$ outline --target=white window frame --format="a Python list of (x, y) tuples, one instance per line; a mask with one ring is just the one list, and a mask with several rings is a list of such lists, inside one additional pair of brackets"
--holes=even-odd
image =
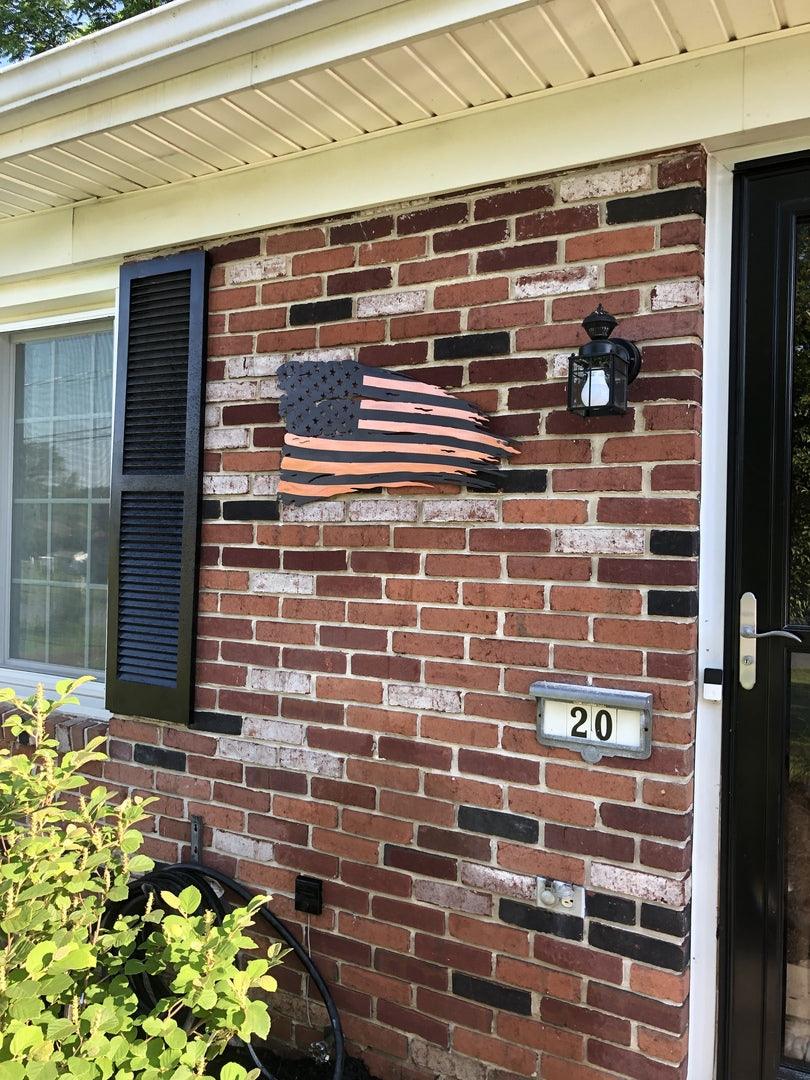
[[(14, 350), (17, 342), (56, 335), (64, 331), (109, 328), (113, 334), (113, 398), (115, 389), (116, 309), (105, 308), (66, 315), (0, 325), (0, 407), (8, 421), (4, 423), (0, 412), (0, 505), (11, 507), (12, 465), (14, 426), (11, 420), (13, 404)], [(41, 682), (45, 686), (46, 694), (53, 690), (56, 681), (62, 676), (53, 672), (43, 672), (15, 667), (7, 660), (9, 647), (10, 573), (12, 513), (0, 516), (0, 686), (10, 686), (23, 696), (33, 693)], [(71, 713), (93, 719), (107, 720), (111, 715), (105, 708), (105, 678), (97, 678), (81, 689), (81, 706), (71, 707)]]

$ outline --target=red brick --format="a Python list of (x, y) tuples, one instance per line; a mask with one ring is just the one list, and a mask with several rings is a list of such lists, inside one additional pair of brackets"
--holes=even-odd
[(560, 968), (567, 973), (576, 973), (618, 984), (622, 982), (623, 964), (621, 957), (603, 953), (583, 946), (561, 941), (547, 935), (538, 934), (535, 938), (534, 947), (534, 955), (536, 959), (552, 967)]
[(588, 205), (542, 212), (518, 218), (516, 222), (515, 237), (517, 241), (581, 231), (598, 227), (598, 206)]
[(584, 1040), (581, 1035), (563, 1031), (532, 1019), (501, 1013), (496, 1019), (496, 1029), (499, 1035), (509, 1043), (532, 1047), (537, 1050), (560, 1054), (571, 1060), (581, 1059), (584, 1055)]
[(459, 659), (464, 657), (464, 638), (450, 635), (410, 633), (395, 632), (392, 637), (392, 646), (395, 651), (411, 655), (437, 657), (449, 657)]
[[(609, 491), (640, 491), (642, 482), (642, 472), (640, 467), (594, 468), (554, 469), (552, 482), (555, 491), (586, 491), (590, 492)], [(605, 458), (603, 450), (603, 460), (616, 460)]]
[(438, 286), (434, 292), (434, 307), (439, 308), (455, 308), (495, 302), (508, 299), (509, 293), (509, 279), (505, 277), (497, 278), (478, 278), (458, 284)]
[(492, 1010), (457, 997), (440, 994), (421, 986), (417, 991), (417, 1005), (425, 1015), (438, 1017), (446, 1021), (455, 1023), (464, 1027), (486, 1032), (490, 1032), (493, 1015)]
[(656, 559), (644, 559), (636, 557), (623, 559), (617, 558), (599, 558), (598, 575), (600, 581), (623, 584), (628, 583), (654, 585), (697, 585), (697, 560)]
[(554, 240), (535, 243), (508, 245), (483, 251), (478, 254), (476, 261), (476, 269), (478, 273), (494, 272), (522, 268), (531, 268), (553, 264), (557, 261), (557, 242)]
[(260, 251), (260, 241), (258, 237), (249, 237), (230, 241), (213, 247), (208, 250), (208, 255), (212, 265), (258, 255)]
[(262, 303), (276, 304), (307, 300), (316, 298), (322, 295), (323, 291), (322, 280), (318, 277), (288, 279), (264, 284), (261, 289), (261, 295)]
[(229, 311), (235, 309), (253, 307), (257, 301), (257, 285), (248, 285), (232, 288), (212, 291), (209, 298), (209, 308), (213, 311)]
[(429, 1041), (443, 1047), (447, 1047), (449, 1043), (449, 1031), (447, 1022), (434, 1020), (422, 1012), (404, 1008), (394, 1003), (379, 999), (377, 1006), (377, 1015), (382, 1022), (387, 1023), (396, 1028), (416, 1034)]
[(410, 237), (390, 240), (382, 240), (371, 243), (362, 244), (359, 249), (359, 265), (376, 265), (384, 263), (396, 264), (406, 260), (421, 258), (425, 255), (427, 247), (427, 238), (423, 236), (408, 236)]
[[(258, 352), (272, 352), (286, 350), (314, 348), (316, 341), (316, 330), (313, 326), (281, 331), (272, 331), (261, 333), (257, 336), (256, 347)], [(238, 352), (251, 352), (252, 348), (248, 347), (239, 348)], [(243, 338), (232, 339), (241, 342)]]
[(589, 259), (601, 259), (639, 252), (650, 251), (654, 248), (654, 227), (647, 225), (622, 228), (606, 229), (590, 234), (571, 237), (566, 241), (565, 250), (566, 260), (573, 261)]
[(608, 287), (639, 282), (650, 282), (687, 277), (701, 276), (703, 269), (703, 258), (700, 252), (679, 252), (607, 263), (605, 267), (605, 283)]
[(663, 465), (655, 466), (651, 473), (651, 487), (653, 491), (683, 491), (696, 492), (700, 490), (700, 482), (701, 470), (699, 465), (677, 464), (679, 465)]
[(658, 169), (658, 187), (664, 188), (687, 183), (705, 183), (706, 175), (706, 157), (702, 149), (679, 157), (665, 160), (660, 163)]
[(572, 581), (588, 581), (591, 576), (591, 559), (582, 557), (548, 556), (509, 556), (507, 560), (507, 570), (510, 578), (521, 578)]
[(599, 673), (604, 674), (640, 675), (642, 671), (642, 653), (635, 650), (604, 649), (569, 645), (557, 645), (554, 650), (554, 663), (556, 669)]
[(536, 1053), (523, 1048), (503, 1039), (489, 1036), (458, 1027), (453, 1032), (453, 1045), (455, 1049), (476, 1059), (494, 1063), (526, 1077), (539, 1075), (538, 1070)]
[(597, 520), (604, 523), (619, 524), (652, 524), (695, 525), (699, 523), (699, 503), (693, 499), (675, 499), (613, 498), (608, 497), (599, 499), (597, 510)]
[(600, 771), (592, 767), (570, 767), (549, 762), (546, 766), (545, 773), (546, 784), (549, 788), (577, 794), (632, 801), (636, 798), (636, 782), (634, 778), (607, 771)]
[(464, 277), (469, 271), (469, 254), (460, 254), (399, 265), (398, 271), (398, 285), (405, 285), (419, 284), (436, 280), (450, 280)]
[(281, 254), (325, 247), (326, 239), (324, 229), (315, 227), (306, 229), (298, 228), (287, 232), (270, 234), (265, 240), (265, 254)]
[[(403, 817), (416, 822), (426, 821), (432, 824), (448, 826), (453, 824), (454, 817), (453, 808), (448, 804), (426, 797), (389, 791), (382, 791), (380, 797), (380, 807), (384, 812)], [(426, 777), (438, 778), (443, 774), (437, 773), (427, 773)]]
[(336, 247), (295, 255), (292, 260), (292, 272), (296, 277), (308, 274), (317, 274), (353, 266), (355, 262), (355, 249), (350, 246), (345, 247)]
[(512, 756), (499, 755), (463, 748), (458, 753), (458, 767), (461, 772), (504, 780), (535, 784), (539, 782), (539, 766), (536, 761), (519, 759)]
[(433, 249), (436, 254), (455, 252), (463, 249), (479, 247), (502, 242), (507, 240), (509, 236), (509, 226), (505, 220), (493, 220), (487, 222), (455, 229), (450, 229), (433, 234)]
[(638, 290), (627, 290), (616, 292), (595, 293), (558, 297), (552, 301), (552, 317), (555, 322), (583, 319), (594, 310), (594, 305), (600, 303), (614, 315), (624, 315), (638, 312), (640, 305), (640, 294)]
[(390, 335), (392, 339), (454, 334), (460, 330), (460, 316), (458, 312), (442, 311), (444, 312), (417, 314), (395, 317), (390, 319)]
[[(380, 320), (365, 319), (360, 321), (340, 323), (324, 323), (319, 328), (318, 344), (322, 347), (373, 342), (378, 342), (384, 340), (386, 327), (384, 322)], [(273, 350), (288, 348), (310, 347), (306, 344), (302, 345), (286, 345), (279, 343), (273, 343)]]
[(675, 1069), (652, 1061), (645, 1056), (591, 1039), (588, 1044), (588, 1060), (596, 1064), (618, 1072), (629, 1080), (681, 1080), (682, 1074), (681, 1069)]
[(614, 438), (606, 440), (602, 449), (602, 460), (606, 462), (623, 462), (638, 461), (642, 462), (663, 461), (690, 461), (698, 459), (700, 455), (700, 440), (696, 434), (672, 435), (664, 435), (658, 434), (649, 436), (635, 435), (625, 438)]

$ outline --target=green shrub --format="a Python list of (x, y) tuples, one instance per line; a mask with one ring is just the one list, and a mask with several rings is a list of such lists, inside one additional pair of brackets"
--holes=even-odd
[[(29, 746), (22, 753), (0, 750), (0, 1080), (212, 1080), (206, 1069), (233, 1038), (265, 1037), (271, 1024), (267, 1004), (260, 996), (277, 988), (270, 969), (280, 962), (280, 946), (271, 946), (263, 957), (238, 966), (237, 954), (256, 946), (247, 933), (264, 896), (230, 912), (219, 926), (210, 913), (196, 914), (202, 898), (193, 886), (176, 896), (162, 892), (158, 908), (148, 902), (145, 916), (104, 919), (106, 905), (126, 899), (131, 876), (152, 870), (152, 861), (139, 851), (148, 800), (129, 798), (116, 804), (105, 787), (91, 787), (81, 771), (107, 757), (98, 749), (104, 739), (94, 739), (86, 749), (62, 754), (45, 724), (53, 710), (78, 703), (73, 694), (87, 678), (57, 683), (57, 700), (47, 700), (41, 687), (35, 696), (22, 701), (11, 689), (0, 690), (0, 704), (12, 710), (2, 726)], [(132, 991), (128, 976), (140, 973), (159, 974), (171, 993), (148, 1011)], [(259, 1075), (233, 1063), (221, 1068), (220, 1080), (252, 1080)]]

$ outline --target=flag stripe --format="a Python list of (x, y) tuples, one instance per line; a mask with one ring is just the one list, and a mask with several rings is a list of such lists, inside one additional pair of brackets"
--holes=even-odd
[(440, 438), (428, 438), (417, 432), (397, 431), (397, 442), (382, 441), (378, 435), (365, 435), (360, 430), (354, 439), (335, 439), (298, 436), (289, 432), (285, 434), (284, 445), (303, 450), (345, 452), (345, 454), (379, 452), (385, 454), (389, 452), (414, 452), (423, 447), (430, 447), (429, 453), (466, 452), (469, 457), (480, 457), (486, 461), (497, 461), (497, 455), (481, 448), (480, 441)]
[[(447, 437), (455, 437), (459, 428), (449, 428), (442, 426), (431, 427), (424, 424), (408, 424), (407, 430), (414, 433), (443, 435)], [(360, 419), (359, 427), (365, 430), (392, 431), (402, 431), (402, 425), (391, 421), (376, 421)], [(477, 433), (477, 441), (496, 447), (502, 453), (514, 454), (518, 452), (516, 449), (504, 444), (504, 440), (482, 433)]]

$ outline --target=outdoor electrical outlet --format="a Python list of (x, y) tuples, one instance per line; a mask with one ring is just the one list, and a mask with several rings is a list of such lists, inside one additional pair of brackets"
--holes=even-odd
[(557, 911), (564, 914), (580, 917), (584, 917), (584, 889), (580, 886), (552, 879), (540, 878), (538, 882), (538, 897), (540, 904), (548, 909)]
[(321, 915), (323, 908), (323, 880), (305, 875), (298, 875), (295, 880), (295, 910), (316, 915)]

